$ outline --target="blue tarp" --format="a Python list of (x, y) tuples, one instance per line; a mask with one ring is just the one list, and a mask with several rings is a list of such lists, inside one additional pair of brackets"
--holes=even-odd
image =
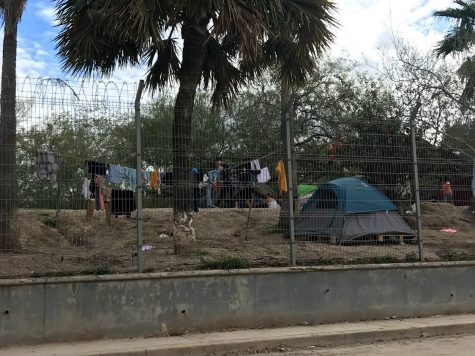
[(346, 214), (371, 213), (385, 211), (397, 211), (397, 207), (381, 192), (366, 182), (362, 180), (354, 178), (341, 178), (329, 182), (320, 186), (305, 205), (301, 211), (310, 211), (321, 208), (331, 208)]

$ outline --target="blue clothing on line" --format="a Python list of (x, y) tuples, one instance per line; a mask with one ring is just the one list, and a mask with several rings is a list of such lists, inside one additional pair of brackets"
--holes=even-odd
[(137, 187), (137, 180), (136, 173), (136, 169), (130, 168), (125, 168), (126, 170), (126, 176), (127, 180), (130, 185), (130, 189), (135, 192)]
[(113, 165), (110, 165), (109, 168), (107, 178), (108, 182), (116, 184), (121, 184), (124, 182), (126, 175), (126, 167), (117, 166)]
[(150, 183), (151, 177), (151, 172), (149, 171), (143, 171), (143, 184), (144, 186)]

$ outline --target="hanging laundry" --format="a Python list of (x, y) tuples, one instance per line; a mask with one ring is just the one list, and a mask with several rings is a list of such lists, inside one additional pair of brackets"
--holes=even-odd
[(125, 168), (127, 181), (129, 184), (129, 188), (133, 191), (135, 192), (137, 187), (137, 182), (136, 169), (130, 168)]
[(268, 167), (266, 167), (262, 169), (261, 168), (260, 172), (257, 177), (257, 181), (260, 183), (267, 183), (271, 178), (270, 173)]
[(142, 172), (143, 182), (143, 187), (144, 189), (148, 186), (150, 185), (151, 177), (151, 171), (146, 171), (146, 170)]
[(153, 171), (152, 173), (151, 171), (150, 181), (150, 185), (152, 189), (158, 191), (159, 189), (159, 175), (157, 171)]
[(260, 165), (260, 164), (259, 160), (254, 160), (252, 161), (251, 162), (251, 170), (261, 170)]
[(95, 175), (105, 176), (107, 168), (106, 164), (99, 162), (87, 160), (85, 161), (85, 165), (86, 167), (88, 172), (94, 176)]
[(109, 183), (118, 184), (122, 184), (126, 178), (126, 167), (123, 167), (115, 165), (109, 165), (107, 180)]
[(285, 168), (283, 160), (280, 160), (276, 168), (276, 172), (278, 177), (278, 184), (279, 192), (282, 194), (287, 193), (288, 190), (287, 185), (287, 181)]
[(37, 174), (38, 178), (43, 179), (47, 179), (52, 184), (53, 188), (57, 188), (57, 181), (60, 165), (62, 164), (63, 160), (62, 156), (56, 153), (51, 151), (37, 150), (36, 154), (37, 164)]
[(90, 180), (86, 178), (84, 178), (82, 190), (82, 193), (85, 199), (87, 200), (91, 198), (91, 193), (89, 188), (90, 186)]

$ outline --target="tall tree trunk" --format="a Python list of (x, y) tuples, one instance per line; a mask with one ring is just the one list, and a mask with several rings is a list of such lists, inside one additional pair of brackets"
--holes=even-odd
[(192, 117), (196, 92), (201, 79), (207, 34), (205, 25), (193, 24), (185, 21), (182, 28), (183, 48), (183, 56), (180, 77), (180, 85), (175, 104), (175, 113), (172, 136), (173, 174), (174, 185), (173, 196), (174, 229), (173, 233), (174, 239), (174, 254), (184, 254), (187, 246), (196, 239), (193, 224), (193, 202), (191, 164), (191, 137)]
[[(288, 116), (290, 119), (290, 144), (292, 160), (291, 159), (292, 167), (292, 172), (288, 172), (287, 158), (284, 159), (287, 179), (289, 183), (289, 174), (292, 174), (294, 205), (294, 214), (298, 213), (299, 209), (298, 198), (298, 188), (297, 165), (294, 140), (294, 127), (293, 123), (294, 115), (294, 100), (293, 95), (290, 90), (283, 85), (281, 85), (281, 138), (282, 150), (286, 158), (287, 146), (287, 142), (286, 121)], [(287, 229), (289, 224), (289, 208), (288, 193), (284, 193), (281, 198), (281, 208), (279, 220), (279, 226), (283, 229)]]
[(12, 26), (8, 26), (9, 22), (6, 18), (4, 22), (5, 30), (3, 44), (3, 57), (1, 85), (0, 124), (0, 251), (16, 251), (20, 249), (20, 241), (17, 232), (16, 216), (17, 202), (16, 142), (16, 115), (15, 111), (16, 103), (16, 65), (17, 43), (17, 25)]

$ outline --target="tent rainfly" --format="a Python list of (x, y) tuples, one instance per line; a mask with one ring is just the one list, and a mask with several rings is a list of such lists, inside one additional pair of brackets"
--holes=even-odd
[(354, 178), (340, 178), (321, 185), (303, 207), (301, 213), (296, 219), (295, 236), (323, 236), (336, 237), (338, 242), (347, 242), (361, 237), (375, 235), (387, 235), (414, 236), (415, 234), (399, 213), (397, 208), (384, 194), (368, 183), (362, 180)]

